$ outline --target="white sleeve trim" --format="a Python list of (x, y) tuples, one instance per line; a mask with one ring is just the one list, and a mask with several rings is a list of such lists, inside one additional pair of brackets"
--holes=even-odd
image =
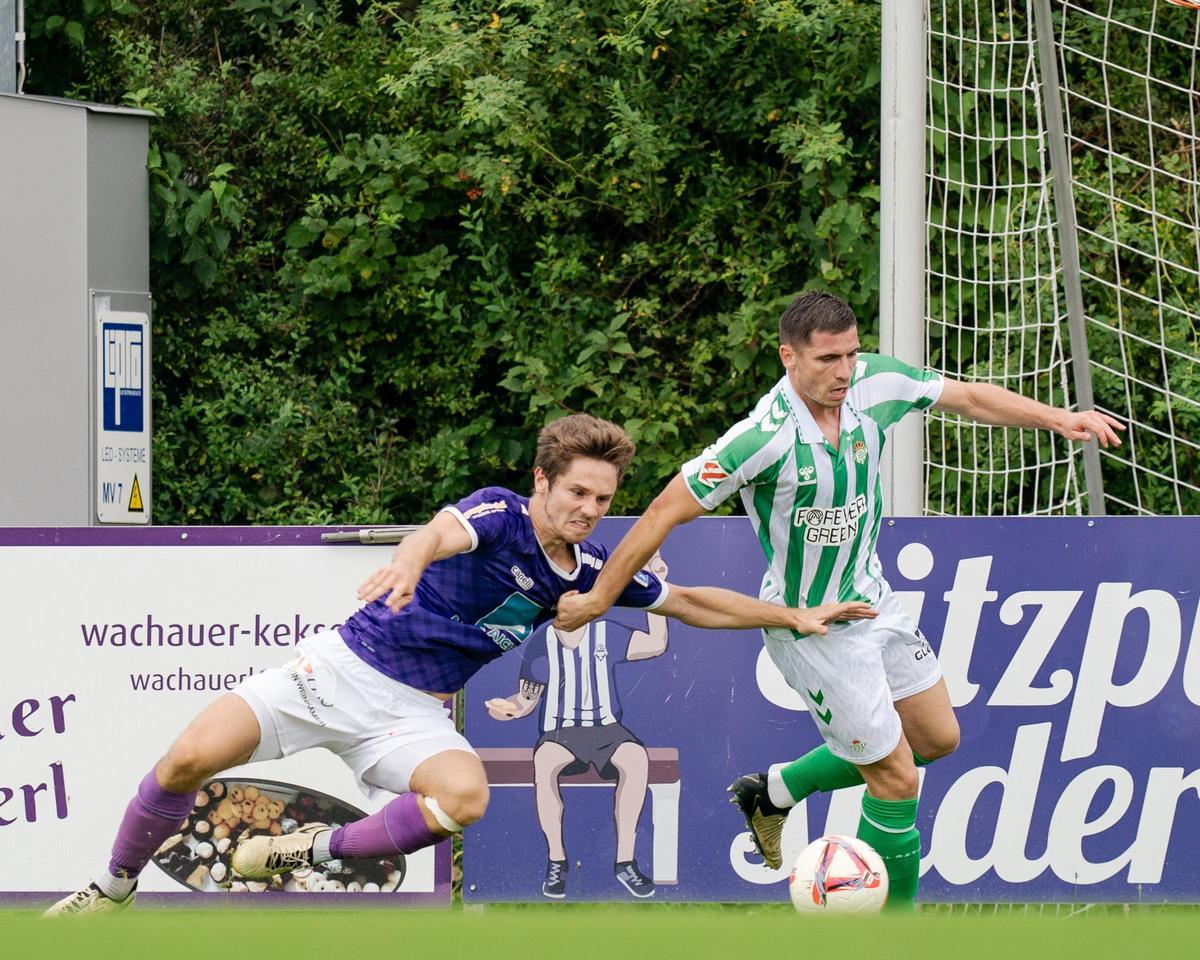
[(932, 395), (929, 406), (931, 407), (937, 404), (944, 390), (946, 380), (945, 375), (938, 372), (937, 378), (926, 383), (936, 384), (936, 392)]
[(703, 498), (696, 494), (688, 480), (686, 473), (686, 467), (693, 461), (689, 461), (682, 465), (678, 474), (683, 478), (685, 488), (705, 511), (710, 511), (716, 508), (705, 503)]
[(654, 610), (661, 606), (667, 599), (670, 591), (669, 582), (665, 581), (660, 581), (662, 588), (660, 595), (650, 606), (643, 608), (648, 611)]
[(453, 506), (445, 506), (440, 512), (444, 512), (449, 513), (456, 518), (468, 533), (471, 541), (471, 548), (464, 552), (468, 553), (473, 552), (478, 546), (479, 542), (477, 533), (473, 527), (458, 508)]

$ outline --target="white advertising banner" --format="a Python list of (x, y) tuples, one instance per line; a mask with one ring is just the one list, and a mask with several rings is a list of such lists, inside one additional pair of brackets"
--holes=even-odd
[[(191, 718), (245, 677), (293, 659), (296, 641), (338, 624), (356, 609), (355, 589), (368, 573), (389, 559), (390, 547), (321, 544), (319, 530), (295, 528), (222, 529), (100, 528), (87, 530), (0, 530), (0, 607), (5, 613), (5, 635), (0, 641), (5, 667), (0, 677), (0, 897), (23, 898), (80, 888), (105, 867), (118, 822), (137, 785)], [(212, 878), (224, 879), (216, 841), (257, 822), (261, 829), (285, 830), (316, 820), (346, 821), (379, 809), (388, 798), (367, 799), (342, 761), (324, 750), (310, 750), (287, 758), (223, 771), (199, 802), (191, 821), (147, 867), (139, 883), (139, 895), (225, 892)], [(337, 864), (320, 881), (264, 891), (285, 903), (288, 891), (323, 894), (365, 888), (381, 904), (449, 902), (449, 843), (394, 861)]]

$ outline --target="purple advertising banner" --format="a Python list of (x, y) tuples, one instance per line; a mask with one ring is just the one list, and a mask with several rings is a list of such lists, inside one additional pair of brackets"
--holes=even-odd
[[(1200, 869), (1192, 852), (1200, 845), (1200, 617), (1200, 518), (1069, 519), (902, 519), (884, 523), (879, 552), (890, 585), (936, 649), (962, 731), (959, 751), (924, 770), (918, 826), (922, 834), (921, 899), (936, 901), (1200, 901)], [(733, 777), (797, 757), (822, 742), (804, 701), (786, 686), (754, 632), (703, 631), (639, 611), (619, 610), (590, 626), (573, 652), (543, 630), (472, 678), (466, 692), (466, 733), (484, 760), (492, 787), (490, 809), (465, 839), (463, 894), (467, 901), (541, 900), (549, 853), (561, 844), (569, 869), (549, 891), (569, 900), (621, 900), (632, 894), (616, 875), (614, 861), (635, 858), (659, 900), (753, 901), (786, 899), (788, 864), (807, 842), (825, 833), (854, 833), (862, 787), (815, 795), (794, 809), (784, 830), (784, 869), (772, 872), (753, 851), (742, 820), (724, 792)], [(756, 595), (765, 562), (746, 518), (704, 518), (674, 532), (661, 552), (669, 581), (691, 585), (712, 584)], [(592, 720), (592, 731), (578, 743), (539, 742), (545, 710)], [(631, 522), (614, 518), (601, 523), (599, 540), (614, 546)], [(510, 697), (512, 719), (495, 718), (484, 703)]]

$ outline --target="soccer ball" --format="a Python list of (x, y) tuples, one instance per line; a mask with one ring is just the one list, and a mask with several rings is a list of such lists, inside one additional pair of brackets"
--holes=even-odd
[(865, 914), (879, 912), (887, 900), (888, 878), (883, 862), (874, 849), (861, 839), (831, 834), (814, 841), (800, 853), (790, 874), (789, 889), (793, 904), (800, 913), (820, 912)]

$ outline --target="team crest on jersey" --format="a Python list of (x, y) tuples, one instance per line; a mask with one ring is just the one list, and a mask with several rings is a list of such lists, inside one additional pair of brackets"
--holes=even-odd
[(717, 460), (708, 460), (703, 463), (698, 472), (697, 477), (698, 481), (708, 487), (714, 487), (727, 478), (728, 474), (721, 466)]
[(856, 441), (853, 447), (853, 457), (856, 463), (860, 465), (866, 462), (868, 456), (868, 452), (864, 441)]
[(816, 483), (816, 471), (814, 466), (809, 465), (798, 468), (799, 477), (798, 486), (810, 485)]

